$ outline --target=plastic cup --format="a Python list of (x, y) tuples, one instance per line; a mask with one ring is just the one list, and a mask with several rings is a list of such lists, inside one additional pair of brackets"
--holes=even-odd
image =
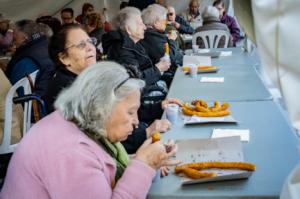
[(192, 45), (193, 53), (198, 53), (199, 47), (198, 45)]
[(198, 68), (196, 64), (189, 64), (190, 70), (190, 75), (192, 78), (196, 78), (198, 73)]
[(166, 117), (172, 124), (173, 126), (176, 123), (178, 115), (179, 107), (179, 105), (175, 104), (168, 104), (167, 106), (166, 113)]

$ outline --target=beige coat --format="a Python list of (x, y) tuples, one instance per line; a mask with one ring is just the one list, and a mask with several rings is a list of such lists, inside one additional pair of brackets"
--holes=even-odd
[[(11, 85), (9, 81), (6, 77), (2, 70), (0, 68), (0, 84), (1, 82), (0, 91), (0, 143), (2, 143), (3, 134), (4, 130), (5, 112), (5, 102), (6, 96), (8, 92), (11, 87)], [(21, 136), (22, 128), (22, 120), (23, 114), (22, 116), (23, 111), (22, 110), (22, 106), (18, 105), (15, 105), (13, 108), (12, 130), (12, 134), (11, 141), (12, 144), (16, 143), (20, 140)]]

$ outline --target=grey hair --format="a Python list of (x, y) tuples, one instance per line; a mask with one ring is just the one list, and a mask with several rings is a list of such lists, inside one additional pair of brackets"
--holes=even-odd
[(14, 24), (13, 28), (18, 30), (24, 33), (28, 38), (28, 40), (32, 40), (41, 36), (40, 27), (40, 25), (32, 20), (25, 19), (23, 20), (18, 21)]
[(145, 9), (142, 12), (142, 17), (144, 24), (149, 26), (153, 26), (155, 22), (163, 18), (164, 19), (166, 19), (167, 11), (168, 10), (164, 7), (158, 4), (154, 4), (150, 5)]
[(136, 17), (141, 17), (141, 13), (140, 10), (134, 7), (126, 7), (119, 11), (119, 12), (115, 18), (113, 20), (113, 28), (116, 29), (120, 29), (124, 31), (126, 31), (126, 28), (129, 28), (133, 30), (136, 30), (136, 22), (135, 24)]
[(87, 68), (78, 76), (73, 84), (60, 93), (55, 103), (55, 107), (62, 115), (66, 120), (74, 122), (79, 128), (85, 132), (93, 133), (96, 138), (98, 138), (102, 136), (107, 137), (106, 130), (106, 125), (110, 118), (114, 105), (133, 92), (142, 89), (145, 84), (143, 80), (131, 78), (130, 79), (124, 67), (114, 62), (99, 62)]
[(217, 8), (213, 6), (206, 6), (204, 11), (202, 15), (203, 18), (212, 17), (219, 18), (220, 15), (219, 12)]
[(48, 39), (49, 38), (53, 35), (53, 32), (51, 28), (47, 25), (43, 23), (38, 23), (38, 28), (41, 35), (45, 35)]

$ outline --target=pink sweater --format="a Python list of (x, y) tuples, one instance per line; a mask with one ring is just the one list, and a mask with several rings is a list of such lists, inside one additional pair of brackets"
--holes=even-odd
[(48, 116), (32, 127), (28, 133), (22, 140), (12, 158), (0, 197), (4, 199), (36, 199), (52, 198), (62, 199), (66, 198), (79, 199), (85, 198), (89, 199), (124, 198), (146, 198), (147, 193), (151, 185), (152, 180), (155, 175), (156, 171), (144, 163), (136, 160), (131, 160), (121, 179), (120, 179), (113, 190), (111, 186), (116, 170), (115, 164), (112, 158), (100, 147), (79, 130), (76, 125), (63, 119), (59, 112), (56, 111)]

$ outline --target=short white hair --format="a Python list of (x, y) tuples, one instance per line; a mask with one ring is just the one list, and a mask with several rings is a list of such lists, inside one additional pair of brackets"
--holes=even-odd
[(166, 19), (167, 13), (167, 9), (164, 7), (158, 4), (154, 4), (150, 5), (145, 9), (142, 12), (142, 17), (144, 24), (149, 26), (153, 26), (155, 23), (156, 22), (161, 19)]
[(211, 17), (219, 18), (220, 14), (217, 8), (213, 6), (206, 6), (203, 13), (202, 17), (204, 18)]
[(132, 29), (132, 30), (136, 30), (137, 29), (136, 22), (137, 17), (141, 17), (141, 13), (140, 10), (134, 7), (126, 7), (122, 9), (121, 9), (117, 15), (113, 20), (113, 25), (114, 29), (120, 29), (124, 31), (126, 31), (126, 27)]
[(73, 84), (60, 93), (55, 103), (55, 107), (62, 115), (66, 120), (74, 122), (82, 131), (92, 133), (98, 138), (102, 136), (107, 137), (106, 130), (106, 125), (110, 118), (114, 105), (125, 97), (131, 94), (135, 91), (140, 90), (144, 87), (145, 83), (139, 79), (130, 78), (124, 67), (114, 62), (100, 62), (87, 68), (78, 76)]

